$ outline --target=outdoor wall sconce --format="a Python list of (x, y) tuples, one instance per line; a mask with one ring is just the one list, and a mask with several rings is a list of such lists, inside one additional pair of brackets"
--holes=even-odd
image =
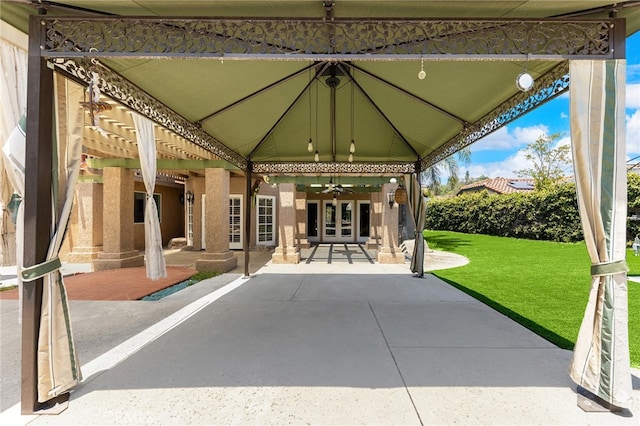
[(191, 191), (187, 191), (186, 193), (186, 197), (187, 201), (189, 204), (193, 204), (195, 198), (193, 192)]
[(390, 208), (393, 208), (393, 206), (395, 202), (395, 191), (391, 191), (387, 193), (387, 199)]

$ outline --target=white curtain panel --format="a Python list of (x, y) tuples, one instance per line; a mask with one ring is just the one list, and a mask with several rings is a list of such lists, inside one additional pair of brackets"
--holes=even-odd
[(167, 276), (165, 261), (163, 253), (161, 232), (157, 207), (153, 195), (155, 187), (156, 173), (156, 148), (153, 122), (147, 118), (136, 113), (132, 113), (136, 130), (138, 150), (140, 159), (141, 170), (146, 190), (145, 217), (144, 221), (145, 225), (145, 261), (147, 277), (154, 280)]
[[(15, 192), (20, 198), (24, 198), (24, 190), (25, 168), (24, 170), (25, 155), (26, 117), (24, 115), (9, 137), (4, 143), (2, 151), (2, 155), (7, 176), (11, 181)], [(24, 233), (24, 204), (22, 201), (18, 207), (16, 220), (15, 233), (15, 261), (17, 272), (21, 270), (23, 265)], [(18, 272), (17, 279), (19, 294), (19, 300), (22, 300), (22, 281)], [(18, 322), (21, 323), (22, 317), (22, 303), (18, 304)]]
[(570, 82), (571, 134), (578, 203), (584, 236), (591, 262), (591, 288), (588, 303), (575, 347), (570, 372), (572, 379), (580, 386), (611, 404), (620, 407), (629, 407), (632, 402), (632, 390), (629, 351), (627, 285), (625, 255), (626, 233), (626, 205), (625, 78), (625, 60), (573, 60), (570, 66)]
[[(25, 114), (26, 108), (27, 51), (0, 39), (0, 142), (4, 145), (15, 128), (21, 116)], [(0, 156), (0, 200), (2, 204), (2, 213), (0, 217), (1, 224), (0, 229), (0, 263), (5, 266), (17, 264), (16, 253), (16, 237), (15, 228), (11, 222), (6, 207), (14, 190), (14, 186), (5, 170), (5, 161), (4, 156)]]

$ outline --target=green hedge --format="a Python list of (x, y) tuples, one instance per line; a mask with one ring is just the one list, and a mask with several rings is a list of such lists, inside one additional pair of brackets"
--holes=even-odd
[(582, 240), (582, 232), (578, 214), (574, 183), (569, 183), (556, 186), (550, 190), (500, 195), (491, 195), (486, 191), (464, 194), (455, 197), (430, 201), (427, 212), (426, 229), (455, 231), (476, 234), (482, 234), (538, 240), (547, 240), (563, 242), (573, 242)]
[[(455, 197), (430, 200), (425, 224), (427, 229), (454, 231), (475, 234), (482, 234), (538, 240), (545, 240), (561, 242), (575, 242), (583, 239), (582, 231), (578, 212), (574, 182), (559, 184), (548, 190), (500, 195), (490, 194), (486, 191), (463, 194)], [(640, 175), (628, 174), (628, 188), (629, 214), (640, 214)], [(640, 221), (629, 221), (627, 229), (630, 241), (640, 230)]]

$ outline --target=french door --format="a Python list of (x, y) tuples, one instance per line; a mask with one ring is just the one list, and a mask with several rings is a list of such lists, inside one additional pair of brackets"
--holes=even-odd
[(330, 242), (350, 242), (354, 241), (354, 231), (353, 227), (354, 209), (354, 201), (343, 201), (339, 200), (334, 207), (332, 201), (324, 201), (323, 207), (323, 241)]
[(258, 245), (262, 245), (275, 246), (275, 234), (276, 236), (275, 227), (275, 206), (276, 196), (262, 196), (258, 195), (256, 200), (257, 208), (257, 225), (256, 229), (257, 233), (257, 238), (256, 240)]
[(230, 195), (229, 200), (229, 249), (243, 249), (243, 218), (242, 195)]

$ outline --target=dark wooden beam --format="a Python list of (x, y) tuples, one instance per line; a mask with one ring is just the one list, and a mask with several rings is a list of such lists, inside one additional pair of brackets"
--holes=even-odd
[(246, 190), (245, 213), (244, 250), (244, 277), (250, 277), (250, 247), (251, 225), (251, 220), (252, 190), (252, 162), (247, 162), (246, 181)]
[[(30, 267), (45, 261), (49, 244), (51, 221), (51, 194), (53, 127), (53, 72), (41, 54), (41, 46), (45, 41), (44, 28), (40, 21), (41, 16), (30, 16), (29, 31), (28, 70), (27, 83), (27, 112), (25, 162), (25, 183), (24, 206), (24, 240), (23, 263), (24, 267)], [(37, 361), (38, 338), (42, 303), (42, 294), (43, 280), (40, 279), (23, 284), (22, 317), (22, 360), (21, 383), (21, 414), (30, 414), (42, 407), (38, 402), (37, 389), (38, 378)]]
[(613, 37), (613, 59), (626, 59), (626, 19), (622, 18), (618, 18), (614, 20)]

